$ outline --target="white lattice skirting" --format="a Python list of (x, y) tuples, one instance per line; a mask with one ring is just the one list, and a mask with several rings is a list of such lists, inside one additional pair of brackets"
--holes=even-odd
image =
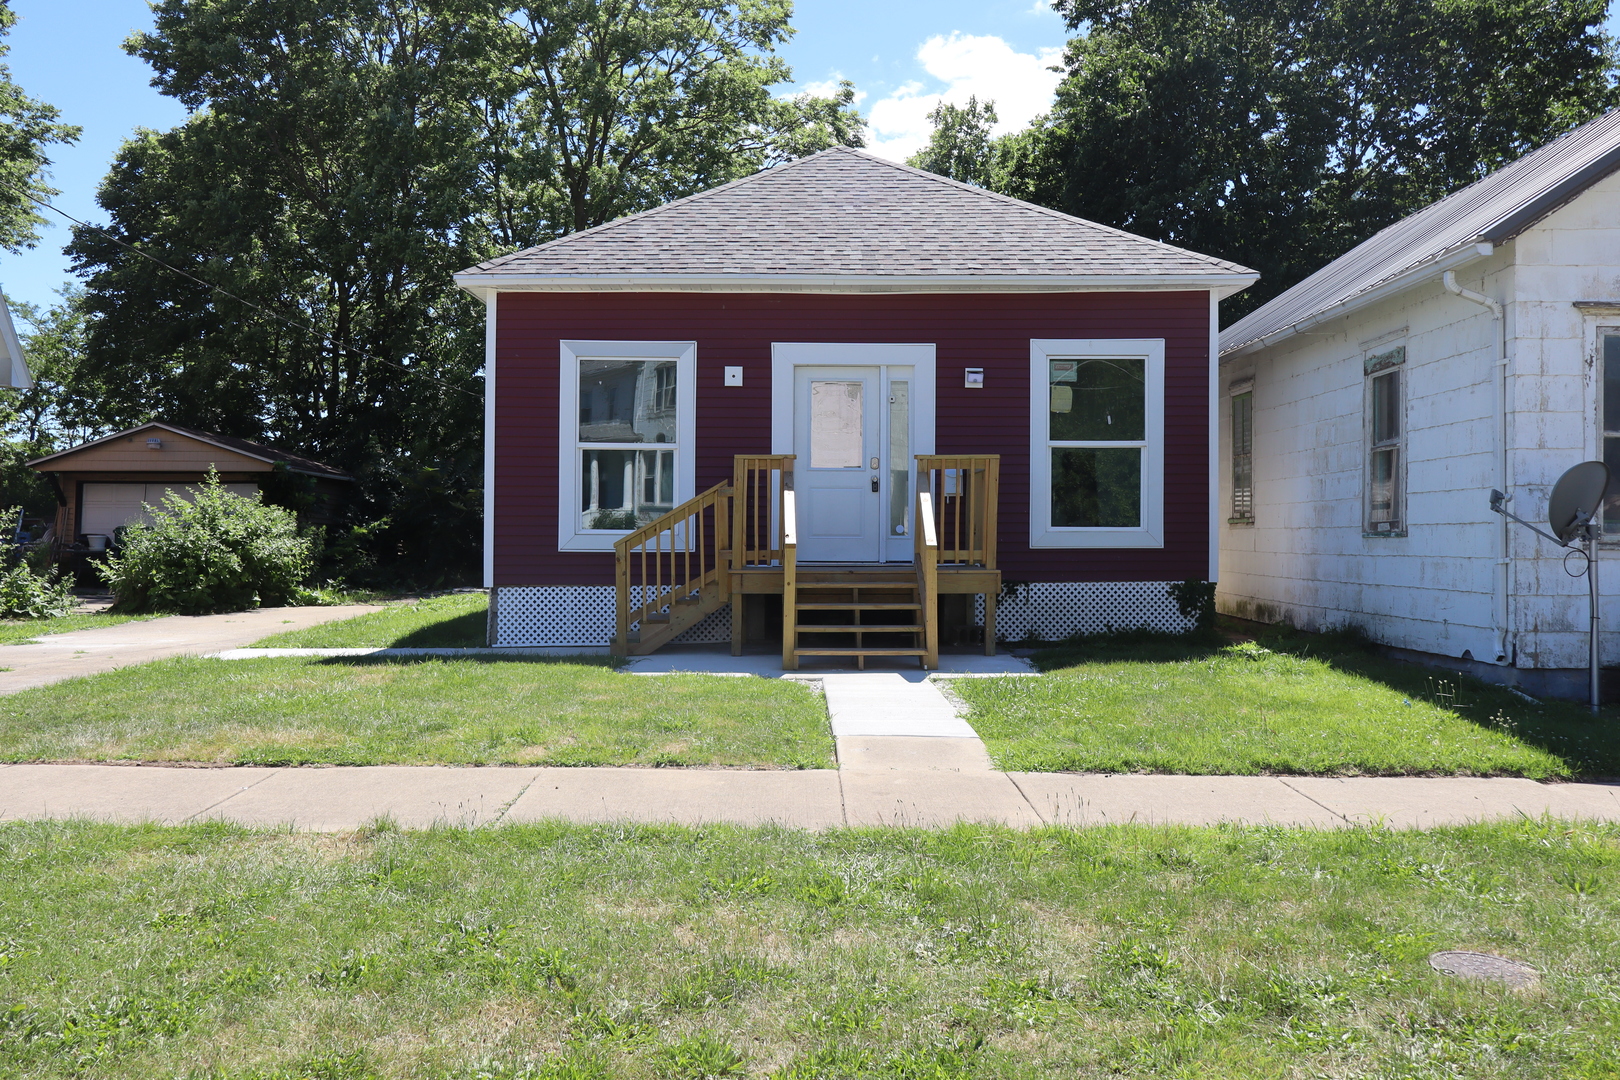
[[(1119, 583), (1034, 583), (1020, 590), (1017, 596), (1003, 599), (998, 606), (998, 632), (1002, 640), (1021, 641), (1032, 637), (1054, 642), (1075, 634), (1146, 627), (1169, 632), (1184, 632), (1191, 627), (1167, 592), (1171, 582), (1127, 582)], [(610, 586), (541, 586), (497, 588), (492, 645), (499, 647), (604, 647), (612, 643), (614, 620), (614, 589)], [(731, 616), (728, 604), (679, 636), (675, 643), (693, 644), (730, 642)], [(984, 613), (982, 599), (975, 598), (974, 622), (982, 626)]]
[[(1173, 582), (1063, 583), (1033, 583), (1018, 590), (1017, 596), (1002, 598), (997, 609), (997, 636), (1004, 641), (1044, 640), (1060, 641), (1074, 634), (1145, 628), (1180, 634), (1192, 629), (1192, 621), (1182, 616), (1168, 589)], [(984, 619), (983, 598), (975, 597), (974, 623), (982, 626)]]
[[(604, 647), (610, 645), (614, 636), (615, 599), (613, 586), (548, 586), (540, 587), (504, 587), (496, 589), (492, 646), (500, 647)], [(675, 638), (677, 644), (729, 643), (731, 633), (731, 612), (728, 604)], [(640, 604), (640, 586), (632, 588), (632, 604)]]

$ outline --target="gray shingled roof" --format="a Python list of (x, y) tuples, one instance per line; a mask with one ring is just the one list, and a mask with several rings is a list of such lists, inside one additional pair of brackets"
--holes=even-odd
[(1440, 269), (1432, 264), (1482, 243), (1499, 244), (1509, 240), (1620, 167), (1620, 110), (1600, 117), (1387, 228), (1221, 332), (1221, 353), (1232, 353), (1339, 308), (1404, 275)]
[(153, 421), (100, 438), (26, 463), (30, 467), (39, 468), (89, 448), (152, 429), (165, 429), (272, 464), (283, 463), (293, 472), (337, 480), (353, 480), (352, 476), (336, 468), (303, 456), (259, 443), (160, 421)]
[(1220, 287), (1234, 277), (1253, 278), (1253, 272), (1235, 264), (1166, 245), (845, 148), (834, 148), (650, 210), (480, 264), (456, 277), (466, 288), (487, 287), (502, 279), (793, 277), (895, 279), (1134, 277), (1199, 279), (1196, 287)]

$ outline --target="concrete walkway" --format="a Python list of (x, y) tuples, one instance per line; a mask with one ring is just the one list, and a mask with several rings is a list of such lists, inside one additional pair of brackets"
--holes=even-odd
[(196, 655), (246, 645), (275, 633), (312, 626), (381, 610), (379, 605), (346, 605), (326, 607), (265, 608), (254, 611), (205, 616), (173, 616), (47, 636), (32, 644), (0, 646), (0, 694), (7, 694), (72, 678), (179, 655)]

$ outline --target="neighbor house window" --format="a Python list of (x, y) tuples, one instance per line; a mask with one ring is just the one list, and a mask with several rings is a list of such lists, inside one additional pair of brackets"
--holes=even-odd
[(1031, 349), (1031, 546), (1035, 547), (1163, 547), (1163, 506), (1164, 352), (1162, 339), (1034, 340)]
[(611, 550), (614, 541), (628, 531), (655, 520), (692, 495), (695, 345), (681, 342), (562, 342), (561, 393), (559, 550)]
[(1253, 464), (1253, 413), (1251, 379), (1246, 379), (1234, 386), (1231, 396), (1231, 451), (1232, 483), (1231, 524), (1252, 524), (1254, 519)]
[(1368, 435), (1367, 495), (1367, 531), (1372, 534), (1403, 534), (1405, 529), (1404, 482), (1404, 400), (1405, 346), (1396, 347), (1366, 356)]
[(1611, 538), (1620, 534), (1620, 329), (1601, 331), (1600, 336), (1602, 375), (1602, 388), (1599, 420), (1602, 444), (1601, 448), (1602, 458), (1610, 468), (1610, 483), (1604, 499), (1602, 525), (1605, 533)]

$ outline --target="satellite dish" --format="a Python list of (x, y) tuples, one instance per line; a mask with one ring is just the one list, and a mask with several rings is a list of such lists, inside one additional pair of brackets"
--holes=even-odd
[(1548, 518), (1549, 526), (1560, 542), (1566, 545), (1578, 537), (1598, 511), (1609, 482), (1609, 468), (1602, 461), (1587, 461), (1575, 465), (1565, 472), (1555, 484), (1549, 500)]

